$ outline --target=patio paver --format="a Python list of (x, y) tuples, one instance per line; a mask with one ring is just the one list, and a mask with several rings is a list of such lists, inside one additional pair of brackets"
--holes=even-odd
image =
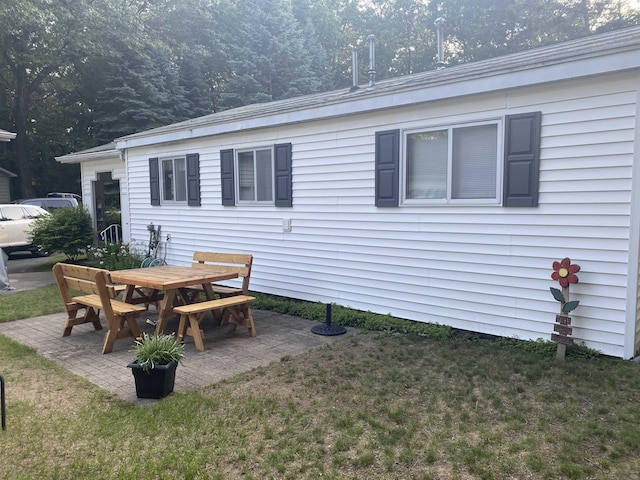
[[(185, 361), (178, 367), (174, 392), (183, 392), (206, 386), (260, 366), (266, 366), (288, 355), (295, 355), (343, 337), (316, 335), (310, 331), (317, 322), (272, 312), (252, 309), (257, 334), (255, 338), (250, 337), (244, 328), (238, 327), (236, 333), (229, 333), (228, 326), (216, 326), (211, 318), (206, 318), (201, 322), (204, 333), (205, 352), (196, 351), (192, 337), (187, 337), (185, 343)], [(126, 366), (134, 358), (129, 351), (134, 339), (117, 340), (112, 354), (101, 354), (105, 330), (95, 330), (91, 324), (75, 326), (70, 336), (62, 338), (62, 330), (66, 316), (66, 312), (4, 323), (0, 323), (0, 333), (20, 343), (33, 348), (40, 354), (124, 400), (142, 404), (155, 402), (155, 400), (137, 399), (132, 373)], [(141, 317), (140, 325), (143, 332), (153, 333), (155, 327), (143, 321), (148, 318), (154, 320), (156, 313), (152, 310)], [(174, 316), (169, 321), (166, 332), (176, 332), (178, 325), (178, 317)], [(355, 331), (349, 328), (347, 333)]]

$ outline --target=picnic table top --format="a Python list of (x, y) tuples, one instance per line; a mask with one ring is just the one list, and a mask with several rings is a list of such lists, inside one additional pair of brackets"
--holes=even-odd
[(160, 290), (175, 289), (181, 288), (193, 285), (200, 285), (239, 277), (237, 273), (222, 270), (193, 268), (189, 266), (165, 266), (112, 271), (111, 276), (112, 281), (115, 282)]

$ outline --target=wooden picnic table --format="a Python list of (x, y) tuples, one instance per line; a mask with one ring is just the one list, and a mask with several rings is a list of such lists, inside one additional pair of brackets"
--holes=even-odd
[(173, 306), (177, 304), (187, 304), (193, 296), (180, 290), (190, 286), (201, 285), (208, 300), (216, 298), (210, 283), (239, 277), (237, 272), (221, 271), (179, 266), (160, 266), (156, 267), (128, 269), (129, 270), (119, 270), (111, 272), (111, 278), (113, 282), (121, 283), (126, 285), (123, 301), (134, 304), (134, 293), (136, 289), (145, 288), (150, 290), (149, 297), (153, 298), (159, 291), (165, 291), (158, 314), (158, 320), (156, 326), (156, 333), (160, 334), (164, 332), (168, 319), (172, 314)]

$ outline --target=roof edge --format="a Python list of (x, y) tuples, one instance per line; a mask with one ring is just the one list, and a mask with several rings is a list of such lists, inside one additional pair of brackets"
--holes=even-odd
[(490, 59), (380, 81), (373, 87), (363, 88), (351, 93), (344, 89), (240, 107), (129, 135), (116, 139), (116, 148), (122, 149), (174, 142), (221, 134), (357, 114), (437, 100), (441, 100), (482, 93), (586, 77), (640, 68), (640, 26), (636, 26), (549, 45)]

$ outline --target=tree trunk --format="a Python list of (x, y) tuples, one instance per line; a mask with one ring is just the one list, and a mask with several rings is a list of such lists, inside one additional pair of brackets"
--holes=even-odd
[(13, 110), (15, 122), (16, 137), (14, 141), (16, 160), (19, 171), (21, 190), (19, 197), (24, 198), (34, 197), (33, 176), (29, 154), (28, 135), (28, 117), (30, 98), (30, 91), (27, 78), (27, 74), (24, 69), (20, 69), (17, 78), (16, 93)]

